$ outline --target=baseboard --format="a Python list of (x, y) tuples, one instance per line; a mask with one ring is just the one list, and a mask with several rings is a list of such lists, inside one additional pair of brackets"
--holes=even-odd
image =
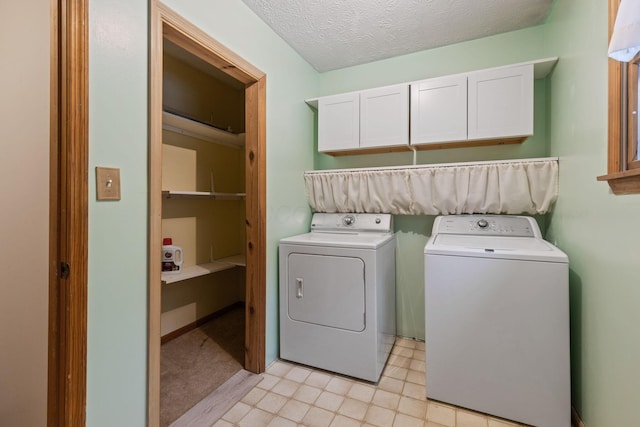
[(241, 301), (237, 302), (196, 320), (196, 321), (188, 324), (169, 333), (162, 336), (161, 339), (161, 345), (166, 343), (212, 320), (237, 308), (245, 308), (245, 302)]
[(184, 334), (191, 331), (197, 327), (197, 322), (193, 322), (188, 324), (169, 333), (161, 336), (161, 346)]
[(572, 426), (575, 427), (585, 427), (585, 425), (581, 419), (575, 408), (572, 405), (571, 412), (571, 416)]

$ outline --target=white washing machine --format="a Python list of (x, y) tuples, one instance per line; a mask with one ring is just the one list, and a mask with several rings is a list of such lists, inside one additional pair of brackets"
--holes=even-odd
[(542, 239), (538, 225), (533, 218), (521, 216), (454, 215), (435, 218), (432, 235), (425, 246), (426, 380), (426, 397), (532, 425), (546, 427), (567, 427), (571, 425), (570, 385), (568, 259), (562, 251)]
[(281, 240), (279, 245), (280, 291), (280, 358), (374, 382), (378, 381), (394, 342), (396, 331), (395, 300), (395, 254), (396, 242), (392, 226), (392, 216), (387, 214), (335, 214), (317, 213), (312, 216), (311, 232)]

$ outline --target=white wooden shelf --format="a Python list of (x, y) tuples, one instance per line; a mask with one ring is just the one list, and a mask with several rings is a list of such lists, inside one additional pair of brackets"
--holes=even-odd
[(244, 254), (237, 254), (239, 255), (234, 255), (232, 256), (219, 259), (217, 261), (221, 262), (225, 262), (238, 266), (246, 267), (246, 258)]
[(184, 267), (180, 273), (174, 274), (163, 272), (161, 278), (163, 284), (171, 284), (206, 275), (240, 266), (246, 266), (245, 257), (243, 254), (236, 255), (219, 259), (209, 263), (185, 267)]
[(162, 190), (162, 195), (164, 199), (202, 199), (225, 200), (240, 200), (246, 198), (246, 193), (232, 193), (210, 192), (184, 191)]
[(197, 138), (202, 140), (220, 144), (236, 148), (242, 148), (245, 143), (245, 134), (235, 134), (198, 121), (189, 119), (163, 110), (163, 129), (173, 132)]

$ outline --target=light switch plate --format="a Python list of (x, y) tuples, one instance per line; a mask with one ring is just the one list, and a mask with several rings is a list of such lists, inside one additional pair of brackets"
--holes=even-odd
[(120, 177), (120, 169), (118, 168), (96, 167), (96, 190), (97, 200), (121, 200)]

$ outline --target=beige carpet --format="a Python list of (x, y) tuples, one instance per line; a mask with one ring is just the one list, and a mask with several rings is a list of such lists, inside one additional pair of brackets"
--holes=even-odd
[(161, 351), (161, 383), (160, 410), (161, 426), (166, 427), (224, 383), (244, 366), (244, 308), (235, 308), (221, 316), (163, 345)]

